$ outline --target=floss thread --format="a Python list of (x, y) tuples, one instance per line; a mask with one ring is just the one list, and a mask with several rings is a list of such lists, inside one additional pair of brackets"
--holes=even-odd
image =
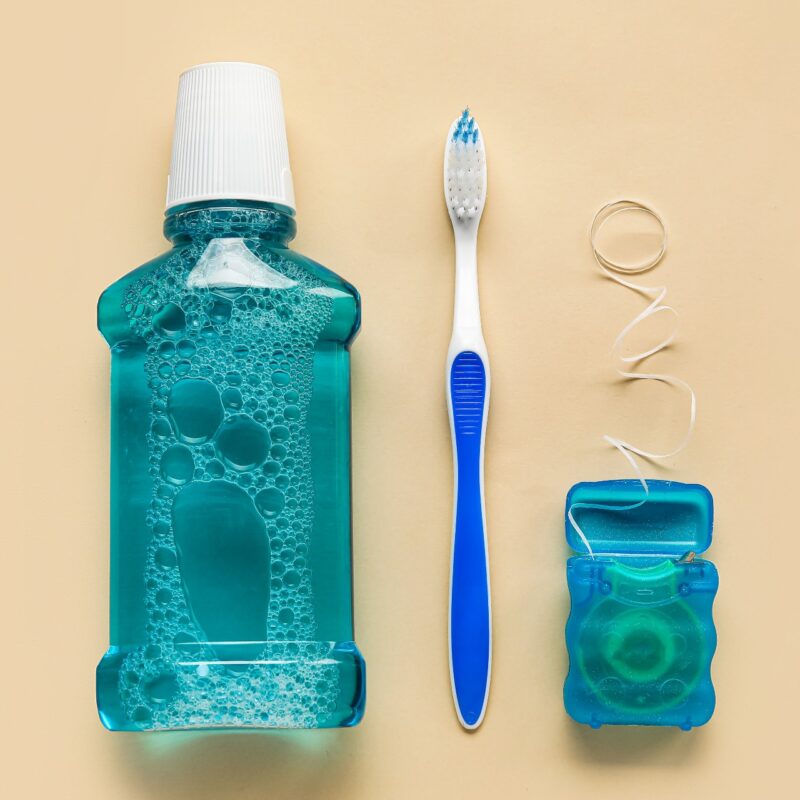
[[(673, 386), (687, 392), (690, 398), (690, 415), (685, 435), (677, 446), (668, 452), (659, 453), (643, 449), (621, 438), (607, 434), (602, 435), (603, 440), (617, 449), (630, 465), (646, 496), (636, 504), (609, 508), (601, 505), (575, 504), (568, 510), (568, 519), (586, 548), (589, 555), (595, 557), (585, 534), (575, 520), (573, 512), (576, 508), (591, 508), (624, 511), (641, 506), (647, 499), (649, 488), (637, 458), (659, 461), (675, 457), (687, 447), (695, 428), (697, 405), (695, 392), (686, 381), (669, 374), (636, 371), (636, 367), (646, 359), (659, 353), (673, 342), (677, 334), (679, 314), (673, 307), (665, 303), (667, 286), (645, 286), (622, 277), (649, 272), (661, 262), (667, 252), (667, 229), (661, 215), (644, 203), (633, 200), (623, 199), (607, 203), (596, 212), (590, 228), (589, 237), (593, 257), (603, 274), (611, 280), (642, 295), (650, 301), (646, 308), (627, 323), (615, 338), (611, 353), (618, 374), (627, 380), (653, 380)], [(618, 215), (632, 212), (645, 213), (656, 221), (662, 233), (660, 246), (654, 255), (639, 262), (628, 264), (615, 261), (601, 250), (597, 242), (600, 231), (609, 220)], [(657, 315), (667, 313), (674, 317), (674, 326), (667, 336), (654, 346), (633, 355), (624, 355), (624, 345), (627, 337), (644, 321)]]

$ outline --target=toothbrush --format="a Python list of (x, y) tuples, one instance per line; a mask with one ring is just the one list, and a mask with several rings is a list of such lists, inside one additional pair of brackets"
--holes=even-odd
[(453, 450), (454, 478), (454, 511), (448, 630), (451, 685), (459, 722), (467, 729), (475, 729), (482, 723), (487, 704), (491, 669), (491, 618), (483, 475), (484, 443), (489, 399), (490, 379), (488, 355), (481, 328), (478, 288), (476, 251), (478, 228), (486, 197), (486, 164), (484, 147), (480, 131), (468, 108), (450, 126), (444, 157), (444, 191), (455, 239), (456, 269), (453, 330), (447, 357), (446, 386)]

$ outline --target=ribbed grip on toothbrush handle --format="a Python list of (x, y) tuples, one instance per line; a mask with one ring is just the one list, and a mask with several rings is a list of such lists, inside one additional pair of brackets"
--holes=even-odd
[(449, 407), (454, 449), (455, 498), (450, 597), (449, 636), (451, 679), (454, 698), (460, 722), (467, 728), (476, 728), (483, 719), (488, 695), (491, 655), (491, 625), (488, 564), (483, 491), (483, 465), (484, 431), (488, 406), (488, 379), (486, 366), (478, 353), (463, 350), (454, 357), (450, 370), (448, 384)]

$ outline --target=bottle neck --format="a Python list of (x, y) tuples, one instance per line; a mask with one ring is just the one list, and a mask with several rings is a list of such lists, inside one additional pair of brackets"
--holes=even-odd
[(283, 205), (255, 201), (219, 199), (210, 201), (197, 202), (175, 206), (166, 211), (164, 226), (164, 236), (175, 245), (195, 240), (209, 240), (217, 238), (255, 238), (266, 239), (285, 247), (296, 235), (296, 223), (293, 210)]

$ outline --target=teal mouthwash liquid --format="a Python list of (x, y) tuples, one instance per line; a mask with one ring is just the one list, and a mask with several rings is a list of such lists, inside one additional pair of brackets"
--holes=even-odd
[(296, 228), (279, 82), (273, 71), (250, 64), (224, 63), (197, 66), (181, 76), (165, 230), (172, 249), (114, 283), (100, 296), (98, 324), (111, 349), (111, 645), (97, 670), (97, 703), (102, 723), (113, 730), (237, 727), (264, 728), (349, 726), (361, 720), (365, 697), (365, 665), (353, 641), (351, 586), (350, 393), (349, 347), (359, 327), (360, 303), (356, 289), (331, 272), (287, 248)]

